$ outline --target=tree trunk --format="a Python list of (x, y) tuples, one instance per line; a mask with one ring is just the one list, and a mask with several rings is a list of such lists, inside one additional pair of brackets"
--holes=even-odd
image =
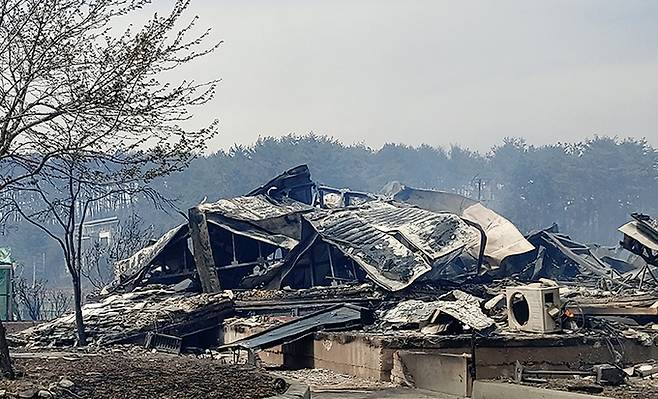
[(87, 339), (85, 330), (83, 317), (81, 308), (82, 306), (82, 297), (80, 277), (72, 276), (72, 279), (74, 291), (74, 303), (75, 321), (78, 340), (78, 344), (81, 346), (87, 346)]
[(14, 379), (15, 377), (14, 371), (12, 366), (10, 357), (8, 344), (6, 338), (6, 331), (4, 326), (0, 320), (0, 371), (5, 378)]

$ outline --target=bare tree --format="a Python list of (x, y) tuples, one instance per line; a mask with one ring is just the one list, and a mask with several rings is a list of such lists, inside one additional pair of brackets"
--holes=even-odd
[[(167, 155), (185, 148), (171, 142), (170, 136), (183, 134), (181, 129), (171, 124), (189, 118), (186, 105), (204, 103), (214, 91), (214, 82), (197, 83), (193, 80), (163, 84), (158, 79), (160, 74), (212, 51), (219, 44), (204, 48), (199, 47), (210, 31), (188, 39), (195, 20), (175, 32), (174, 28), (190, 0), (176, 0), (170, 14), (163, 17), (155, 16), (138, 31), (128, 30), (115, 36), (109, 26), (122, 24), (120, 18), (148, 4), (149, 0), (0, 0), (0, 177), (0, 187), (21, 182), (42, 171), (50, 160), (62, 154), (81, 152), (91, 153), (116, 148), (135, 151), (134, 157), (140, 157), (146, 143), (150, 145), (150, 152)], [(188, 142), (196, 138), (187, 131)]]
[(47, 318), (56, 318), (60, 317), (70, 310), (71, 310), (71, 299), (70, 295), (62, 290), (48, 290), (45, 299), (45, 311)]
[(83, 251), (83, 263), (81, 271), (82, 275), (96, 290), (100, 290), (108, 285), (114, 277), (114, 273), (113, 266), (115, 262), (129, 257), (139, 250), (145, 247), (154, 236), (153, 226), (148, 226), (144, 227), (142, 220), (138, 215), (133, 214), (119, 223), (116, 232), (110, 242), (106, 244), (97, 240), (90, 243)]
[[(165, 200), (151, 186), (154, 179), (182, 169), (205, 148), (205, 142), (216, 133), (216, 123), (194, 132), (179, 125), (191, 117), (190, 108), (208, 102), (214, 94), (216, 81), (198, 83), (191, 79), (176, 83), (161, 81), (163, 75), (214, 50), (219, 44), (204, 46), (209, 30), (191, 37), (196, 18), (179, 28), (181, 18), (190, 1), (176, 0), (170, 13), (164, 16), (155, 15), (139, 30), (128, 29), (119, 36), (109, 28), (121, 22), (117, 19), (142, 7), (147, 0), (0, 0), (0, 159), (0, 173), (6, 199), (22, 218), (41, 229), (60, 246), (72, 281), (76, 326), (79, 345), (87, 344), (82, 314), (81, 275), (83, 226), (91, 208), (102, 201), (118, 207), (134, 201), (149, 200), (161, 205)], [(30, 201), (20, 199), (27, 194)]]
[(27, 317), (32, 320), (41, 320), (45, 317), (43, 313), (46, 294), (46, 289), (47, 281), (42, 279), (34, 281), (33, 283), (28, 282), (25, 278), (21, 277), (15, 280), (14, 288), (18, 303), (22, 306), (26, 313)]

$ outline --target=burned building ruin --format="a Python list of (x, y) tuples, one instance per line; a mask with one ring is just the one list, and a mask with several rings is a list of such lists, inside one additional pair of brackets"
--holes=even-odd
[(295, 289), (372, 281), (385, 290), (398, 291), (418, 280), (456, 279), (479, 275), (482, 266), (496, 269), (507, 256), (528, 252), (532, 247), (511, 223), (486, 207), (465, 198), (459, 199), (452, 193), (428, 192), (403, 187), (399, 192), (386, 196), (330, 188), (313, 183), (307, 166), (302, 165), (285, 172), (244, 196), (200, 204), (189, 211), (188, 222), (169, 231), (155, 243), (117, 264), (117, 280), (106, 291), (129, 290), (138, 285), (177, 283), (190, 278), (202, 292), (216, 292), (221, 289), (279, 288), (288, 287)]
[[(594, 378), (597, 384), (622, 384), (629, 378), (646, 378), (635, 371), (623, 377), (618, 371), (628, 364), (641, 364), (645, 374), (656, 369), (650, 359), (658, 359), (658, 223), (649, 216), (633, 213), (631, 221), (618, 229), (624, 235), (618, 247), (577, 242), (555, 225), (523, 235), (511, 222), (479, 202), (457, 194), (409, 187), (395, 181), (376, 194), (324, 186), (313, 181), (306, 164), (285, 172), (243, 196), (202, 203), (188, 210), (186, 220), (129, 258), (115, 263), (116, 279), (104, 289), (99, 301), (85, 305), (82, 311), (91, 341), (96, 345), (135, 344), (158, 350), (269, 364), (284, 369), (325, 368), (377, 381), (402, 383), (464, 397), (472, 394), (478, 379), (507, 377), (520, 383), (534, 380), (535, 375), (556, 370)], [(11, 338), (29, 347), (75, 345), (73, 314), (30, 328)], [(548, 370), (525, 367), (529, 364), (543, 366)]]

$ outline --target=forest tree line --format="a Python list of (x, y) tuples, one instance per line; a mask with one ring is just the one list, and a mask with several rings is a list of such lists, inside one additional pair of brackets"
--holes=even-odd
[[(598, 137), (575, 143), (560, 143), (538, 146), (529, 145), (522, 139), (506, 139), (485, 154), (458, 146), (446, 148), (423, 145), (416, 147), (390, 143), (377, 150), (362, 144), (347, 145), (329, 137), (310, 134), (300, 136), (264, 137), (252, 145), (235, 145), (230, 149), (195, 159), (186, 170), (161, 179), (153, 185), (163, 196), (174, 200), (174, 207), (164, 211), (155, 209), (150, 202), (137, 199), (131, 205), (97, 210), (95, 218), (116, 215), (124, 219), (137, 214), (142, 223), (160, 233), (184, 220), (177, 210), (184, 211), (205, 199), (209, 201), (243, 194), (283, 171), (299, 164), (309, 164), (314, 181), (327, 185), (378, 193), (387, 182), (398, 181), (409, 186), (456, 192), (476, 199), (480, 197), (486, 204), (512, 221), (524, 233), (557, 223), (562, 231), (581, 241), (615, 245), (619, 238), (618, 227), (626, 221), (631, 211), (658, 215), (658, 150), (642, 139)], [(32, 227), (19, 221), (6, 226), (1, 246), (11, 246), (16, 259), (30, 269), (35, 255), (46, 252), (46, 270), (39, 270), (43, 277), (55, 282), (66, 275), (56, 248), (44, 235)]]

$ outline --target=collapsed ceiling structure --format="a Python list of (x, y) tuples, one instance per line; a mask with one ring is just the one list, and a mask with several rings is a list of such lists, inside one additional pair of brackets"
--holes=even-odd
[(105, 291), (129, 291), (137, 286), (158, 283), (175, 283), (191, 277), (203, 292), (216, 292), (221, 289), (250, 288), (305, 288), (371, 280), (385, 290), (399, 291), (418, 280), (462, 279), (489, 270), (496, 269), (508, 257), (529, 252), (535, 249), (510, 222), (481, 204), (456, 194), (414, 189), (397, 184), (394, 191), (381, 195), (343, 190), (318, 185), (311, 180), (308, 166), (302, 165), (285, 172), (244, 196), (201, 204), (190, 210), (188, 223), (175, 227), (151, 245), (115, 265), (117, 278)]
[[(645, 264), (633, 248), (612, 254), (604, 248), (578, 243), (558, 231), (557, 225), (525, 236), (508, 220), (480, 203), (457, 194), (409, 187), (396, 182), (388, 184), (380, 195), (322, 186), (314, 182), (307, 165), (300, 165), (285, 172), (243, 196), (204, 203), (190, 209), (187, 223), (174, 227), (154, 243), (115, 265), (116, 278), (104, 292), (124, 292), (150, 284), (174, 284), (190, 278), (198, 291), (212, 293), (224, 289), (280, 289), (286, 287), (295, 289), (372, 281), (386, 291), (401, 291), (417, 281), (446, 281), (457, 283), (477, 277), (501, 277), (516, 275), (533, 282), (538, 278), (572, 279), (589, 277), (623, 285), (623, 275)], [(656, 247), (656, 238), (642, 236), (637, 225), (643, 221), (633, 221), (620, 230)]]

